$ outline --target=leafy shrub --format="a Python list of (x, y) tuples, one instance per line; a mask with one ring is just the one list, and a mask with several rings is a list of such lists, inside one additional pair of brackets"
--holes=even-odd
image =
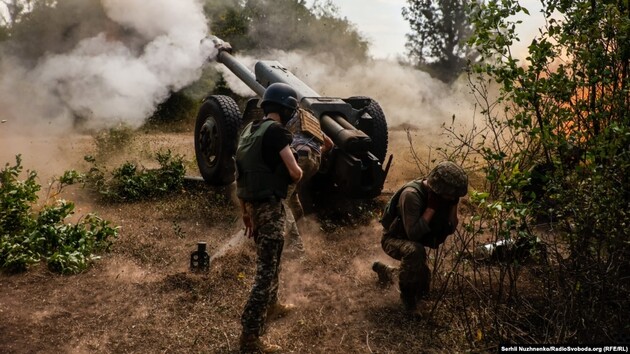
[[(156, 169), (146, 169), (132, 162), (127, 162), (116, 168), (110, 173), (107, 169), (96, 164), (96, 160), (90, 156), (85, 157), (86, 161), (93, 163), (93, 166), (84, 178), (86, 185), (94, 191), (98, 192), (105, 200), (118, 202), (129, 201), (135, 201), (154, 198), (176, 191), (181, 190), (185, 173), (183, 157), (179, 155), (173, 156), (170, 150), (155, 153), (160, 167)], [(107, 175), (112, 175), (108, 179)]]
[(166, 124), (180, 122), (195, 116), (198, 106), (197, 102), (182, 91), (178, 91), (171, 94), (168, 99), (158, 105), (157, 109), (149, 119), (147, 123), (160, 126)]
[[(525, 66), (512, 53), (510, 46), (518, 40), (513, 14), (528, 12), (514, 0), (492, 0), (473, 4), (471, 18), (476, 30), (472, 40), (484, 58), (484, 62), (471, 68), (470, 84), (485, 121), (467, 128), (464, 133), (446, 127), (455, 143), (450, 148), (469, 159), (474, 158), (486, 176), (480, 192), (471, 193), (472, 218), (463, 222), (464, 230), (455, 237), (461, 250), (474, 243), (477, 238), (491, 236), (496, 241), (540, 238), (546, 241), (548, 251), (542, 263), (528, 275), (518, 260), (483, 269), (474, 265), (469, 270), (462, 258), (457, 258), (453, 274), (463, 301), (461, 315), (469, 331), (471, 346), (480, 345), (481, 338), (493, 338), (500, 342), (606, 342), (630, 330), (625, 314), (629, 311), (627, 272), (630, 268), (630, 230), (628, 226), (630, 157), (629, 69), (627, 37), (630, 20), (628, 7), (607, 2), (577, 1), (544, 2), (543, 13), (549, 22), (530, 46)], [(491, 85), (497, 85), (497, 94), (493, 95)]]
[[(29, 266), (44, 261), (51, 270), (63, 274), (71, 274), (80, 272), (88, 268), (91, 262), (98, 257), (94, 253), (107, 250), (111, 244), (113, 238), (117, 237), (118, 229), (94, 214), (88, 214), (75, 224), (64, 223), (65, 219), (74, 214), (74, 204), (61, 199), (52, 205), (44, 205), (39, 212), (33, 211), (33, 204), (38, 200), (37, 193), (41, 187), (35, 180), (37, 173), (28, 170), (26, 180), (22, 181), (18, 179), (23, 168), (21, 164), (21, 156), (17, 155), (14, 167), (7, 164), (0, 174), (0, 269), (10, 272), (19, 272), (27, 270)], [(76, 181), (77, 173), (68, 172), (57, 181), (61, 186)]]

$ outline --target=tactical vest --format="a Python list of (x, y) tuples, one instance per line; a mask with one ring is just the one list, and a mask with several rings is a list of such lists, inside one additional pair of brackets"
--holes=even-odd
[(424, 192), (421, 186), (422, 184), (422, 180), (414, 180), (407, 183), (400, 188), (390, 199), (384, 208), (382, 216), (380, 222), (387, 231), (393, 222), (400, 214), (398, 207), (399, 200), (403, 190), (408, 187), (413, 187), (420, 194), (421, 198), (424, 198)]
[(236, 154), (237, 176), (237, 196), (246, 201), (263, 201), (275, 196), (282, 199), (286, 198), (288, 186), (290, 182), (290, 177), (285, 165), (281, 163), (277, 166), (276, 170), (272, 171), (263, 159), (263, 137), (268, 128), (276, 122), (272, 120), (268, 120), (263, 122), (255, 132), (251, 131), (254, 122), (247, 125), (241, 134)]

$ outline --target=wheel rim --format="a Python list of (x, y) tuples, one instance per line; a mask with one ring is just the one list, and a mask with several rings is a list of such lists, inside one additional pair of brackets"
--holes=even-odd
[(216, 122), (212, 117), (208, 117), (200, 130), (199, 137), (199, 150), (204, 158), (208, 165), (213, 166), (217, 163), (219, 157), (220, 149), (220, 137), (217, 126)]

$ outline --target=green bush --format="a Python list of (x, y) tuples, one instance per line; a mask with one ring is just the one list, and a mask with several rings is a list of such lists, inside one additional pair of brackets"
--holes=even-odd
[(94, 165), (84, 177), (85, 184), (92, 190), (97, 192), (107, 201), (119, 202), (144, 200), (159, 197), (175, 191), (181, 190), (185, 173), (183, 157), (179, 155), (173, 156), (170, 150), (157, 152), (155, 157), (161, 167), (154, 169), (146, 169), (132, 162), (127, 162), (110, 172), (105, 168), (97, 165), (95, 159), (89, 155), (85, 157), (86, 161), (90, 162)]
[[(466, 299), (462, 315), (469, 328), (483, 328), (484, 338), (492, 338), (499, 342), (606, 342), (630, 330), (625, 313), (630, 312), (628, 273), (630, 268), (630, 234), (628, 211), (630, 207), (630, 99), (630, 79), (628, 41), (630, 25), (629, 7), (620, 3), (585, 1), (543, 1), (543, 11), (548, 23), (528, 47), (529, 55), (524, 60), (513, 55), (511, 45), (519, 40), (514, 14), (529, 14), (516, 0), (492, 0), (473, 4), (471, 19), (476, 29), (471, 43), (480, 51), (484, 61), (470, 68), (470, 84), (484, 120), (461, 132), (452, 127), (446, 127), (453, 141), (452, 149), (481, 167), (485, 175), (485, 183), (470, 195), (472, 218), (463, 222), (464, 232), (457, 237), (463, 247), (473, 244), (475, 239), (491, 237), (495, 240), (544, 239), (548, 251), (538, 269), (525, 278), (524, 265), (515, 260), (493, 269), (473, 266), (473, 275), (469, 276), (462, 263), (456, 274), (462, 294), (475, 294), (473, 299)], [(473, 346), (477, 337), (472, 330), (469, 334)]]
[[(88, 214), (75, 224), (64, 223), (65, 219), (74, 214), (74, 204), (61, 199), (52, 205), (45, 205), (37, 212), (33, 210), (34, 203), (38, 200), (37, 193), (41, 187), (36, 181), (37, 173), (29, 170), (25, 181), (18, 180), (23, 169), (20, 155), (17, 155), (14, 167), (7, 164), (0, 174), (0, 269), (9, 272), (23, 272), (30, 266), (44, 260), (50, 270), (64, 274), (78, 273), (88, 268), (92, 261), (98, 257), (94, 253), (107, 250), (118, 233), (117, 227), (111, 227), (110, 223), (93, 214)], [(69, 172), (57, 181), (61, 187), (76, 180), (76, 173)]]
[(194, 117), (198, 106), (197, 101), (188, 96), (182, 91), (172, 93), (164, 102), (159, 104), (156, 110), (148, 120), (147, 124), (161, 126), (167, 124), (171, 124), (188, 120), (190, 117)]

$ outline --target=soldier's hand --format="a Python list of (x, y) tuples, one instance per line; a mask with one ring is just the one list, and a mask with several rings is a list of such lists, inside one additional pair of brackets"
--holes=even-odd
[(427, 208), (429, 209), (436, 210), (439, 208), (441, 199), (439, 195), (432, 191), (429, 191)]

